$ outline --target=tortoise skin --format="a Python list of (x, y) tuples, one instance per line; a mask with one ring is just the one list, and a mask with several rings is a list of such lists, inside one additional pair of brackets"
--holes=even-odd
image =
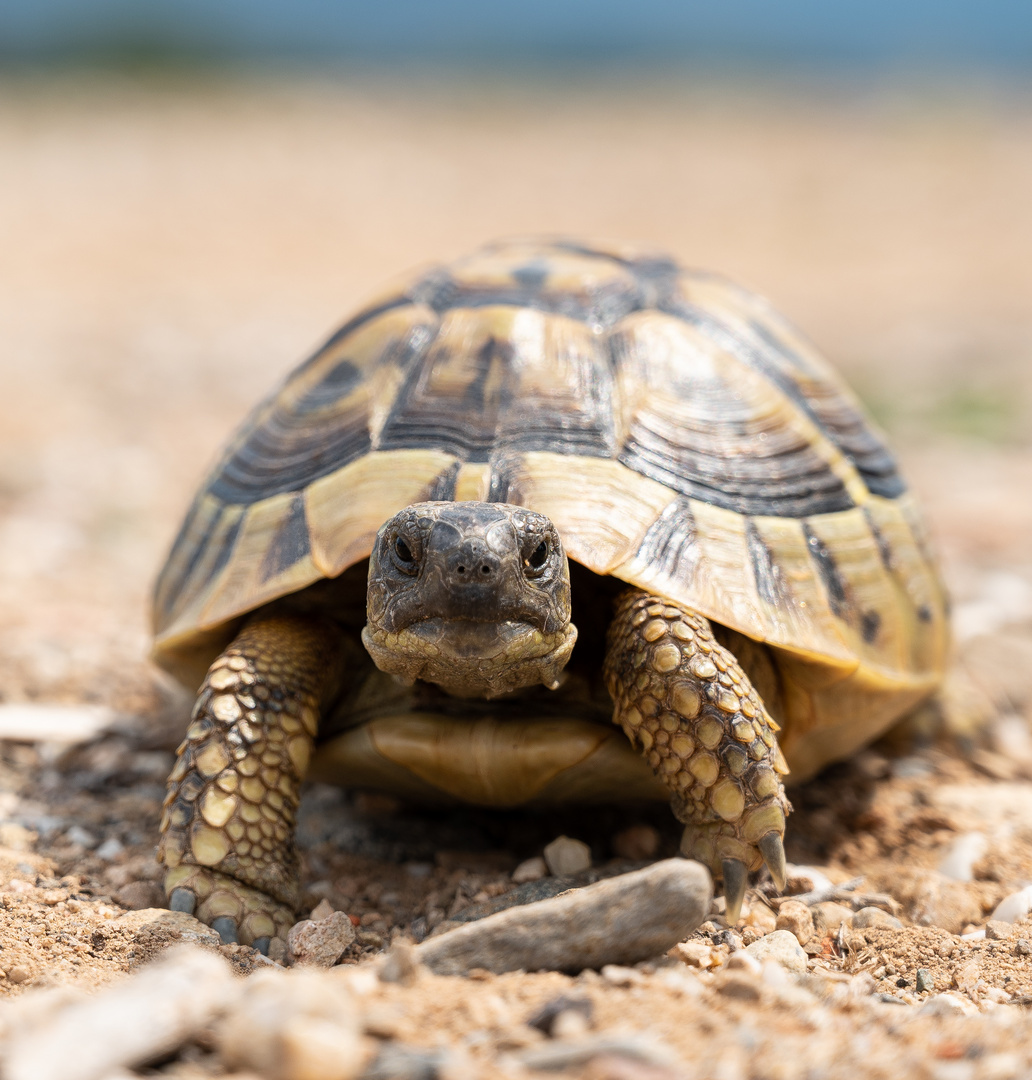
[(249, 416), (194, 501), (157, 584), (154, 606), (155, 659), (193, 685), (252, 610), (343, 572), (369, 556), (379, 525), (407, 505), (426, 500), (485, 500), (518, 504), (549, 516), (574, 562), (681, 604), (727, 631), (770, 646), (782, 680), (780, 744), (796, 781), (859, 748), (934, 689), (941, 679), (947, 647), (946, 601), (915, 510), (892, 455), (851, 391), (808, 342), (761, 298), (713, 274), (683, 270), (669, 259), (563, 241), (518, 241), (493, 244), (455, 263), (418, 274), (356, 314)]

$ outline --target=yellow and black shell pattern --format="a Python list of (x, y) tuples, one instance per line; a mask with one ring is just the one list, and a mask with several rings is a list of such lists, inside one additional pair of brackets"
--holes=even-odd
[[(520, 240), (492, 244), (455, 263), (421, 273), (363, 308), (252, 413), (208, 478), (188, 514), (157, 584), (154, 611), (156, 658), (174, 670), (179, 654), (218, 652), (243, 614), (366, 559), (380, 524), (407, 504), (428, 499), (493, 500), (524, 505), (549, 516), (558, 527), (571, 560), (685, 603), (717, 622), (777, 648), (815, 695), (848, 683), (861, 713), (874, 697), (918, 700), (940, 680), (947, 642), (945, 599), (913, 505), (892, 455), (851, 391), (808, 342), (763, 299), (713, 274), (682, 269), (670, 259), (568, 241)], [(819, 701), (800, 730), (823, 726)]]

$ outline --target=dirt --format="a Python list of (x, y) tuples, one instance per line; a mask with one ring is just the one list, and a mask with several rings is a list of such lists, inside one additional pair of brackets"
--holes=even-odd
[[(961, 1080), (1019, 1075), (1032, 1061), (1026, 1009), (1032, 1000), (1032, 923), (977, 936), (1001, 899), (1032, 882), (1032, 324), (1032, 217), (1028, 103), (882, 98), (855, 100), (733, 94), (696, 86), (541, 90), (315, 82), (10, 82), (0, 103), (0, 145), (9, 193), (0, 209), (0, 273), (3, 397), (0, 401), (0, 703), (105, 704), (116, 714), (111, 730), (87, 743), (0, 742), (0, 995), (18, 997), (68, 982), (98, 988), (197, 933), (162, 917), (154, 843), (165, 779), (189, 710), (189, 696), (147, 664), (146, 593), (204, 465), (253, 401), (386, 276), (501, 233), (559, 231), (630, 238), (739, 276), (769, 294), (816, 337), (879, 411), (924, 506), (954, 600), (958, 652), (942, 707), (923, 711), (880, 745), (792, 792), (788, 859), (857, 886), (903, 928), (817, 929), (799, 981), (744, 975), (730, 959), (774, 926), (778, 898), (764, 885), (748, 894), (745, 923), (729, 936), (718, 906), (692, 940), (708, 950), (706, 968), (669, 956), (629, 972), (433, 978), (365, 988), (365, 1031), (383, 1044), (462, 1047), (473, 1075), (550, 1040), (526, 1021), (560, 995), (586, 998), (593, 1034), (646, 1032), (706, 1076), (913, 1074)], [(508, 902), (514, 868), (563, 832), (591, 845), (595, 875), (629, 869), (627, 827), (655, 840), (654, 858), (675, 853), (678, 833), (664, 809), (542, 815), (424, 811), (378, 796), (310, 786), (300, 825), (306, 913), (322, 901), (351, 915), (358, 933), (341, 966), (361, 971), (392, 945)], [(601, 1052), (569, 1072), (598, 1080), (680, 1074), (666, 1065)], [(181, 1077), (218, 1073), (224, 1066), (202, 1042), (154, 1068)], [(983, 836), (967, 882), (939, 873), (952, 846), (972, 832)], [(219, 949), (242, 975), (266, 966), (249, 948)], [(954, 1003), (939, 1017), (920, 1008), (941, 993)], [(789, 889), (810, 888), (801, 869)]]

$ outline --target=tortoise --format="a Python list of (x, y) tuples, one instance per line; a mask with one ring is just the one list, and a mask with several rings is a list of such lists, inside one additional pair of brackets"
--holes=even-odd
[(194, 500), (158, 581), (154, 600), (155, 660), (200, 694), (169, 780), (159, 851), (171, 908), (193, 912), (223, 936), (264, 950), (293, 923), (300, 896), (293, 828), (304, 776), (428, 799), (497, 807), (662, 798), (685, 827), (681, 850), (723, 879), (729, 922), (737, 920), (749, 874), (766, 864), (777, 886), (784, 885), (785, 777), (802, 781), (877, 737), (941, 683), (947, 646), (946, 602), (921, 522), (891, 452), (852, 392), (806, 340), (763, 299), (717, 275), (682, 269), (669, 258), (566, 240), (509, 240), (408, 278), (361, 309), (249, 416)]

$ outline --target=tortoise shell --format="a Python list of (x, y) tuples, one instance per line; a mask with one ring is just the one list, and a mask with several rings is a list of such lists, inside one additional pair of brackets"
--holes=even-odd
[(359, 311), (247, 418), (197, 495), (158, 580), (154, 602), (155, 658), (169, 670), (193, 677), (227, 643), (248, 611), (341, 573), (368, 557), (379, 525), (406, 505), (423, 500), (487, 500), (521, 504), (551, 517), (571, 559), (588, 569), (682, 601), (726, 628), (771, 645), (790, 684), (782, 746), (797, 776), (851, 752), (934, 688), (941, 678), (947, 644), (945, 598), (912, 501), (891, 453), (852, 392), (809, 343), (764, 300), (716, 275), (681, 269), (671, 259), (565, 241), (498, 242), (450, 265), (422, 272)]

